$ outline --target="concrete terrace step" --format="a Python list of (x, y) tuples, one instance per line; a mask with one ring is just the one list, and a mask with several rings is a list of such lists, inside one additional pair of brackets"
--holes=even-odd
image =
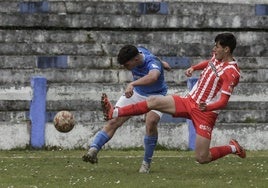
[[(11, 86), (12, 85), (20, 85), (25, 86), (30, 83), (31, 78), (36, 75), (43, 76), (47, 79), (49, 84), (52, 83), (70, 83), (68, 84), (77, 83), (86, 83), (90, 84), (97, 83), (111, 83), (109, 84), (125, 83), (131, 81), (131, 76), (130, 72), (125, 70), (111, 69), (91, 69), (87, 70), (81, 69), (82, 70), (68, 69), (23, 69), (0, 69), (0, 74), (2, 75), (0, 79), (0, 83)], [(256, 70), (242, 70), (242, 73), (240, 82), (245, 83), (257, 83), (264, 84), (268, 82), (268, 69), (258, 69)], [(186, 82), (187, 78), (184, 73), (184, 70), (180, 69), (175, 71), (165, 73), (165, 77), (167, 82), (176, 83), (181, 83)], [(200, 72), (195, 72), (193, 76), (199, 76)]]
[[(62, 83), (48, 83), (47, 88), (47, 101), (66, 100), (80, 100), (84, 101), (88, 100), (97, 101), (99, 100), (102, 93), (107, 93), (111, 100), (116, 101), (124, 91), (127, 83), (118, 84), (100, 83), (69, 83), (66, 82)], [(230, 101), (237, 102), (264, 102), (268, 100), (267, 96), (268, 92), (268, 83), (240, 83), (235, 89), (233, 94), (230, 99)], [(0, 100), (13, 101), (17, 101), (26, 100), (31, 101), (33, 93), (32, 89), (29, 84), (26, 86), (17, 86), (5, 85), (0, 87)], [(174, 94), (185, 95), (189, 91), (186, 85), (186, 81), (182, 83), (168, 83), (169, 89), (167, 94)]]
[[(87, 113), (92, 115), (83, 115), (84, 121), (98, 121), (102, 120), (101, 113), (100, 97), (103, 92), (107, 93), (112, 103), (115, 103), (123, 91), (124, 85), (113, 85), (105, 84), (101, 86), (98, 84), (68, 84), (64, 85), (60, 84), (52, 84), (48, 86), (47, 101), (47, 112), (52, 114), (60, 110), (69, 110), (74, 112), (79, 111), (83, 111), (82, 114)], [(242, 83), (242, 87), (237, 91), (241, 90), (241, 94), (232, 96), (226, 108), (221, 113), (219, 117), (219, 122), (268, 122), (267, 114), (268, 104), (267, 98), (265, 93), (268, 87), (261, 88), (258, 90), (257, 86), (251, 85), (251, 86), (256, 93), (252, 94), (253, 93), (243, 92), (243, 87), (246, 88), (250, 85), (245, 84), (244, 87)], [(1, 118), (8, 121), (15, 117), (14, 121), (19, 121), (21, 117), (25, 117), (22, 112), (28, 113), (30, 109), (30, 101), (32, 98), (32, 91), (30, 87), (12, 88), (1, 88), (0, 93), (0, 110), (2, 114)], [(186, 86), (174, 86), (170, 88), (169, 93), (177, 93), (181, 95), (187, 90)], [(87, 117), (96, 117), (88, 119)], [(82, 112), (76, 112), (80, 114)]]
[[(255, 4), (246, 4), (242, 3), (229, 5), (228, 3), (211, 3), (201, 2), (197, 3), (181, 2), (169, 2), (168, 5), (169, 9), (168, 14), (164, 16), (160, 14), (153, 15), (149, 14), (142, 15), (138, 2), (127, 2), (123, 3), (119, 2), (96, 2), (80, 1), (79, 3), (71, 1), (66, 2), (47, 2), (50, 8), (44, 11), (49, 12), (49, 15), (45, 14), (25, 14), (22, 17), (18, 6), (18, 2), (11, 2), (10, 6), (6, 2), (0, 7), (10, 7), (6, 10), (1, 8), (1, 26), (37, 27), (41, 25), (48, 27), (91, 28), (143, 28), (220, 28), (224, 26), (231, 28), (243, 27), (246, 28), (259, 28), (267, 24), (267, 20), (255, 15)], [(189, 18), (187, 19), (181, 19), (182, 16)], [(208, 14), (203, 14), (205, 10)], [(99, 17), (100, 13), (104, 16)], [(193, 22), (190, 20), (196, 20)]]
[[(123, 9), (126, 7), (133, 6), (141, 2), (138, 0), (132, 0), (130, 3), (129, 0), (101, 0), (95, 1), (97, 0), (75, 0), (75, 2), (71, 0), (50, 0), (49, 3), (50, 7), (49, 12), (52, 13), (70, 13), (93, 14), (98, 14), (102, 13), (109, 14), (117, 14), (121, 13), (128, 14), (135, 14), (139, 13), (138, 7), (132, 11)], [(247, 1), (239, 0), (234, 2), (230, 0), (182, 0), (178, 1), (174, 0), (167, 0), (166, 2), (172, 5), (176, 4), (183, 5), (185, 10), (182, 12), (175, 13), (180, 14), (187, 14), (191, 13), (196, 14), (200, 14), (200, 12), (191, 10), (189, 6), (193, 4), (199, 4), (203, 5), (198, 9), (203, 9), (205, 5), (213, 3), (217, 5), (224, 3), (225, 6), (228, 6), (225, 4), (234, 4), (234, 6), (238, 4), (244, 5), (244, 7), (249, 7), (257, 3), (263, 3), (265, 0), (245, 0)], [(0, 3), (1, 7), (0, 12), (3, 13), (18, 13), (19, 4), (22, 0), (13, 0), (8, 2), (2, 1)], [(231, 12), (236, 11), (236, 12), (240, 10), (239, 7), (231, 7)], [(172, 11), (178, 9), (178, 7), (170, 6)], [(251, 9), (247, 8), (248, 12)], [(244, 10), (242, 13), (246, 14)], [(119, 8), (120, 12), (117, 12)], [(123, 1), (123, 6), (122, 4)]]
[[(116, 57), (98, 56), (82, 56), (76, 55), (78, 56), (67, 55), (67, 64), (66, 69), (118, 69), (120, 68), (117, 62)], [(31, 55), (27, 56), (23, 55), (19, 56), (19, 55), (12, 56), (6, 55), (0, 55), (0, 69), (14, 69), (15, 66), (18, 69), (34, 69), (38, 68), (38, 56)], [(263, 69), (268, 69), (268, 64), (265, 62), (268, 62), (268, 57), (236, 57), (240, 68), (245, 70), (252, 69), (250, 70)], [(176, 57), (179, 59), (174, 59), (173, 61), (169, 62), (175, 72), (178, 69), (185, 69), (179, 62), (181, 56), (158, 56), (163, 59), (166, 57)], [(199, 62), (207, 58), (206, 57), (200, 58), (202, 57), (190, 57), (189, 55), (188, 59), (190, 64), (196, 64)], [(47, 56), (50, 57), (59, 57), (57, 56)], [(44, 56), (39, 56), (42, 57)]]
[[(219, 115), (217, 120), (217, 124), (232, 125), (241, 124), (249, 126), (253, 124), (260, 125), (262, 124), (267, 126), (268, 119), (267, 117), (268, 111), (266, 110), (228, 110), (223, 110)], [(105, 123), (102, 112), (96, 108), (95, 110), (91, 109), (70, 108), (69, 111), (73, 113), (76, 121), (83, 124), (87, 124), (97, 122), (101, 122)], [(0, 111), (0, 121), (8, 123), (29, 123), (30, 121), (29, 115), (29, 111), (18, 111), (12, 110), (14, 111)], [(187, 122), (185, 118), (172, 118), (169, 114), (164, 114), (160, 124), (165, 125), (174, 125)], [(46, 114), (46, 122), (53, 122), (53, 119), (57, 112), (62, 109), (55, 110), (51, 110), (47, 109)], [(144, 116), (142, 115), (133, 117), (128, 121), (131, 125), (139, 122), (144, 122)], [(68, 110), (68, 108), (64, 108), (61, 110)]]
[[(268, 102), (235, 102), (231, 101), (225, 109), (221, 111), (218, 121), (220, 122), (239, 123), (261, 123), (268, 122)], [(80, 121), (90, 122), (103, 120), (102, 115), (101, 109), (101, 105), (99, 100), (95, 101), (89, 100), (58, 100), (54, 101), (47, 101), (46, 107), (48, 116), (54, 116), (57, 111), (63, 110), (67, 110), (71, 111), (76, 114), (82, 114)], [(10, 101), (0, 100), (0, 119), (7, 121), (20, 121), (27, 120), (26, 117), (30, 110), (30, 101)], [(115, 103), (113, 100), (110, 102)], [(167, 121), (173, 121), (172, 119)]]
[[(213, 40), (210, 36), (215, 36), (219, 33), (215, 31), (185, 31), (181, 32), (175, 31), (163, 31), (161, 30), (153, 32), (149, 31), (127, 31), (118, 30), (114, 31), (98, 30), (83, 30), (81, 27), (80, 31), (69, 29), (68, 32), (64, 30), (39, 30), (41, 29), (32, 30), (22, 29), (18, 30), (2, 29), (0, 31), (0, 40), (1, 44), (0, 49), (1, 55), (8, 55), (13, 56), (24, 55), (59, 55), (82, 56), (92, 56), (88, 60), (89, 63), (93, 56), (105, 56), (116, 57), (120, 48), (127, 43), (145, 46), (158, 56), (162, 56), (209, 57), (213, 46)], [(237, 38), (238, 44), (234, 54), (237, 57), (267, 57), (268, 55), (265, 46), (266, 44), (267, 32), (263, 31), (233, 31), (233, 32)], [(152, 41), (157, 41), (157, 43), (152, 43)], [(163, 49), (163, 43), (165, 46)]]
[[(235, 2), (231, 0), (165, 0), (168, 2), (184, 2), (205, 3), (220, 3), (237, 4), (241, 3), (246, 4), (264, 3), (267, 1), (265, 0), (236, 0)], [(82, 2), (121, 2), (126, 3), (124, 2), (129, 2), (129, 0), (119, 0), (121, 1), (115, 0), (75, 0), (75, 2), (79, 3)], [(50, 2), (61, 2), (66, 3), (71, 2), (74, 0), (50, 0)], [(21, 2), (21, 0), (10, 0), (9, 3), (12, 2)], [(140, 2), (140, 0), (131, 0), (131, 2)], [(5, 11), (7, 10), (3, 8), (3, 11)], [(2, 1), (5, 2), (4, 0)], [(156, 0), (155, 2), (157, 2)], [(15, 8), (14, 9), (15, 11)]]

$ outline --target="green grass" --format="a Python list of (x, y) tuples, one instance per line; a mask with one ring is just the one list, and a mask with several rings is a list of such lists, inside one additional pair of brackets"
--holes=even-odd
[(104, 187), (111, 188), (116, 187), (131, 188), (162, 187), (166, 188), (185, 187), (194, 188), (192, 187), (219, 188), (239, 188), (256, 187), (261, 188), (268, 187), (268, 151), (252, 151), (247, 153), (247, 158), (244, 159), (231, 155), (208, 164), (202, 165), (196, 163), (193, 157), (193, 152), (187, 151), (156, 151), (154, 157), (150, 174), (139, 174), (138, 171), (142, 160), (143, 150), (136, 151), (132, 150), (128, 151), (104, 150), (99, 153), (99, 163), (95, 165), (83, 162), (81, 158), (85, 151), (81, 150), (43, 151), (45, 150), (26, 150), (24, 151), (0, 151), (0, 188), (37, 188), (49, 187), (47, 188), (61, 187), (65, 188), (72, 187), (82, 187), (93, 188)]

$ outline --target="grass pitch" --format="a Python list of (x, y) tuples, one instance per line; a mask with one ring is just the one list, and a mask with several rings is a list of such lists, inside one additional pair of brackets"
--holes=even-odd
[(84, 187), (91, 188), (105, 187), (112, 188), (142, 188), (158, 187), (169, 188), (185, 187), (224, 188), (232, 187), (239, 188), (245, 188), (250, 187), (263, 188), (268, 187), (268, 151), (255, 151), (247, 152), (247, 159), (241, 159), (237, 156), (231, 155), (211, 163), (202, 165), (195, 162), (193, 152), (187, 151), (156, 151), (154, 156), (150, 174), (139, 174), (138, 170), (142, 161), (143, 151), (132, 151), (104, 150), (99, 153), (99, 163), (93, 165), (82, 161), (81, 158), (85, 151), (79, 150), (46, 151), (42, 150), (27, 150), (23, 151), (0, 151), (0, 188), (41, 188), (45, 187), (52, 188)]

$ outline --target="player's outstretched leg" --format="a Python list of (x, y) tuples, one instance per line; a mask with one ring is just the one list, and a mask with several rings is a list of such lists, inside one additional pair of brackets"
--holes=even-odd
[(103, 110), (104, 119), (107, 121), (111, 119), (112, 119), (113, 110), (114, 108), (112, 104), (110, 102), (107, 95), (105, 94), (107, 93), (103, 93), (101, 98), (102, 112)]
[(246, 153), (245, 149), (241, 146), (240, 145), (235, 139), (231, 139), (233, 140), (230, 140), (229, 144), (232, 145), (234, 145), (236, 149), (236, 152), (234, 154), (238, 155), (240, 158), (245, 158), (246, 157)]
[(99, 151), (100, 151), (104, 144), (108, 142), (110, 139), (110, 138), (106, 132), (102, 130), (96, 134), (96, 135), (93, 141), (90, 145), (90, 147), (87, 153), (86, 152), (82, 158), (83, 161), (93, 163), (91, 164), (98, 163), (98, 160), (97, 155)]

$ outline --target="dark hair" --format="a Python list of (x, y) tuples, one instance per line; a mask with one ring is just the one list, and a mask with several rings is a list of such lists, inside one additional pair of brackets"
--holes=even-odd
[(217, 43), (218, 41), (220, 45), (224, 47), (228, 47), (230, 48), (230, 52), (233, 53), (233, 51), (236, 47), (236, 40), (235, 36), (231, 33), (220, 33), (222, 34), (218, 34), (215, 38), (215, 42)]
[(118, 63), (122, 65), (124, 64), (136, 56), (139, 52), (137, 48), (135, 46), (131, 45), (125, 45), (125, 46), (121, 48), (117, 57)]

